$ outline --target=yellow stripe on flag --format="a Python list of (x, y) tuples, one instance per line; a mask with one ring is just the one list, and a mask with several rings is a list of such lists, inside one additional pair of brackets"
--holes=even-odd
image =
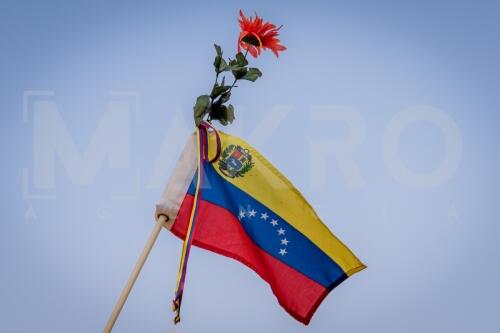
[[(234, 185), (254, 198), (280, 216), (310, 240), (339, 265), (344, 271), (349, 276), (361, 270), (365, 267), (353, 253), (323, 224), (310, 205), (297, 189), (293, 186), (287, 178), (283, 175), (253, 147), (241, 139), (219, 131), (223, 151), (230, 144), (238, 145), (248, 150), (252, 156), (252, 161), (256, 164), (242, 177), (229, 178), (219, 170), (218, 162), (214, 162), (214, 169), (219, 174)], [(209, 146), (210, 154), (215, 154), (216, 149), (215, 136), (209, 135), (210, 142)]]

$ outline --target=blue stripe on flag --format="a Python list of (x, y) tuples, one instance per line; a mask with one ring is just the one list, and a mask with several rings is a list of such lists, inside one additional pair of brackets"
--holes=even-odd
[[(217, 205), (226, 209), (239, 219), (241, 224), (251, 239), (261, 248), (272, 256), (290, 266), (326, 288), (330, 288), (333, 283), (345, 275), (343, 270), (328, 256), (318, 247), (306, 237), (283, 219), (261, 203), (222, 177), (214, 170), (213, 165), (204, 162), (204, 169), (205, 173), (201, 190), (201, 199)], [(196, 184), (197, 176), (196, 173), (188, 190), (189, 194), (194, 195)]]

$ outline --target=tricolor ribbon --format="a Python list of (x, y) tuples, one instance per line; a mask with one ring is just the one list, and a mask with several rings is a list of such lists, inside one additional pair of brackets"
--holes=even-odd
[[(197, 151), (197, 180), (194, 200), (187, 229), (186, 235), (183, 244), (179, 270), (176, 287), (174, 294), (173, 307), (173, 311), (175, 312), (174, 323), (176, 324), (180, 322), (180, 311), (187, 269), (187, 265), (196, 224), (197, 213), (202, 193), (201, 188), (203, 181), (203, 161), (207, 161), (209, 164), (215, 162), (219, 157), (221, 150), (221, 143), (219, 135), (216, 129), (210, 124), (206, 122), (202, 122), (196, 129)], [(208, 147), (209, 139), (209, 129), (212, 129), (215, 136), (217, 147), (215, 156), (211, 159), (209, 157), (209, 151)]]

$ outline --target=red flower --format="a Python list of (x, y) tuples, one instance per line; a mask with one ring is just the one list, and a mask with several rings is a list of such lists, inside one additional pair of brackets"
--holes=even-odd
[(266, 22), (256, 14), (255, 19), (251, 17), (245, 17), (244, 13), (240, 10), (239, 14), (240, 14), (239, 22), (241, 29), (238, 41), (238, 53), (242, 48), (248, 51), (255, 58), (259, 56), (263, 49), (269, 49), (278, 57), (278, 52), (286, 50), (286, 47), (280, 44), (280, 40), (277, 38), (279, 34), (278, 31), (281, 27), (277, 27), (273, 24)]

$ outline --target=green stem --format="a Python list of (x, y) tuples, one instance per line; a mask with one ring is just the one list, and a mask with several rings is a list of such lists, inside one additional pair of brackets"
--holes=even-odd
[[(218, 83), (218, 79), (220, 72), (217, 71), (216, 74), (214, 85), (214, 86)], [(210, 98), (210, 106), (213, 105), (214, 99), (211, 95)], [(211, 122), (210, 112), (209, 114), (208, 112), (207, 122)]]
[[(244, 55), (244, 58), (246, 61), (247, 57), (249, 51), (249, 48), (247, 48)], [(233, 82), (233, 83), (230, 88), (229, 91), (231, 91), (231, 90), (234, 86), (235, 84), (238, 80), (239, 79), (235, 79)]]
[[(228, 91), (229, 93), (235, 85), (238, 80), (238, 79), (235, 78), (231, 86)], [(244, 59), (246, 60), (249, 50), (249, 48), (247, 48), (244, 55)]]
[[(239, 80), (235, 78), (227, 93), (231, 92), (231, 91), (237, 82)], [(249, 48), (247, 48), (244, 54), (244, 59), (246, 60), (249, 52)], [(216, 72), (216, 76), (214, 86), (217, 82), (218, 83), (219, 72)], [(214, 102), (214, 98), (210, 97), (210, 105), (213, 105), (215, 101)], [(207, 121), (210, 122), (211, 122), (211, 120), (210, 111), (208, 114)], [(218, 98), (218, 102), (223, 97), (219, 96)]]

